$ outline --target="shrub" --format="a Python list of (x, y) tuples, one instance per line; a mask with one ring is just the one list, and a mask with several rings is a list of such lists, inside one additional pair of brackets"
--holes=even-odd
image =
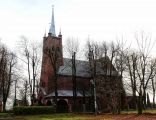
[(14, 114), (17, 115), (31, 115), (42, 114), (46, 114), (55, 113), (56, 111), (55, 107), (53, 106), (21, 106), (17, 107), (14, 107), (13, 110)]

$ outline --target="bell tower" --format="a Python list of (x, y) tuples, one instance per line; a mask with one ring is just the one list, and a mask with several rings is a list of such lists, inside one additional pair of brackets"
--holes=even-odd
[[(58, 66), (63, 65), (63, 57), (62, 42), (62, 38), (61, 31), (60, 31), (58, 36), (56, 36), (55, 29), (54, 12), (54, 6), (52, 6), (52, 13), (51, 22), (48, 35), (46, 37), (46, 32), (43, 38), (43, 49), (42, 54), (43, 52), (42, 61), (41, 72), (40, 81), (40, 85), (41, 91), (39, 91), (43, 94), (47, 94), (53, 92), (54, 90), (53, 77), (54, 73), (53, 64), (51, 62), (51, 58), (50, 60), (49, 54), (46, 53), (48, 49), (51, 56), (55, 55), (53, 53), (57, 51), (58, 54), (57, 59), (57, 63), (60, 65)], [(41, 94), (40, 96), (42, 96)]]

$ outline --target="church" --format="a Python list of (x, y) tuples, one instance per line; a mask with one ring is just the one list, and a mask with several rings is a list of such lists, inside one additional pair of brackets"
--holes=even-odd
[[(118, 103), (123, 103), (122, 94), (125, 93), (120, 91), (124, 91), (121, 77), (123, 76), (118, 75), (118, 71), (114, 67), (114, 66), (110, 64), (110, 61), (108, 57), (102, 59), (106, 60), (108, 64), (104, 66), (98, 61), (102, 60), (95, 60), (91, 59), (88, 61), (78, 60), (66, 58), (63, 57), (62, 35), (61, 30), (57, 36), (55, 32), (54, 11), (53, 7), (52, 12), (51, 24), (48, 35), (43, 37), (43, 51), (41, 71), (40, 82), (40, 89), (38, 97), (41, 103), (47, 105), (56, 104), (58, 110), (64, 112), (71, 112), (75, 110), (80, 112), (87, 111), (92, 111), (96, 109), (107, 112), (111, 111), (112, 108), (116, 108), (119, 106)], [(96, 70), (93, 74), (91, 63), (96, 61)], [(73, 71), (73, 61), (75, 68), (75, 74)], [(112, 72), (110, 72), (110, 68), (112, 68)], [(96, 72), (96, 76), (92, 75)]]

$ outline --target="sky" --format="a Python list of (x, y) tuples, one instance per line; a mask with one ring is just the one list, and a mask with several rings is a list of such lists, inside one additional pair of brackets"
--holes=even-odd
[[(26, 37), (30, 40), (34, 40), (37, 41), (42, 42), (45, 31), (48, 33), (50, 25), (51, 18), (52, 12), (52, 5), (54, 5), (55, 20), (56, 34), (61, 30), (63, 37), (63, 44), (68, 37), (74, 37), (78, 39), (82, 46), (87, 41), (88, 37), (95, 41), (114, 41), (122, 38), (128, 42), (128, 44), (136, 45), (134, 37), (136, 33), (143, 31), (147, 34), (151, 36), (154, 41), (156, 38), (156, 1), (154, 0), (0, 0), (0, 40), (4, 43), (9, 46), (10, 49), (16, 49), (16, 43), (20, 40), (20, 36), (24, 35)], [(156, 53), (156, 49), (155, 44), (153, 51)]]

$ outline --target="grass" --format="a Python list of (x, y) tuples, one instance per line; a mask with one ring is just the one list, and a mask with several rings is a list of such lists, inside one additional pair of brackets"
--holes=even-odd
[(147, 110), (144, 110), (143, 113), (147, 113), (156, 114), (156, 109), (151, 109)]
[(8, 113), (0, 113), (0, 118), (5, 118), (13, 116), (12, 115), (10, 112), (10, 114)]
[[(137, 110), (133, 110), (125, 111), (127, 110), (123, 111), (122, 110), (121, 114), (135, 114), (133, 113), (137, 114)], [(143, 110), (143, 113), (147, 113), (156, 114), (156, 109), (150, 109), (146, 110)]]
[(90, 116), (85, 116), (87, 115), (84, 116), (72, 114), (54, 114), (52, 115), (41, 115), (27, 116), (23, 117), (27, 120), (93, 120), (95, 119)]
[[(114, 115), (108, 114), (98, 115), (96, 116), (92, 114), (76, 114), (70, 113), (62, 114), (58, 114), (36, 115), (14, 116), (13, 114), (5, 113), (0, 113), (0, 119), (4, 118), (6, 118), (4, 119), (2, 120), (7, 120), (113, 120), (118, 119), (120, 120), (121, 118), (124, 120), (128, 119), (127, 118), (125, 119), (122, 118), (126, 117), (137, 117), (136, 115), (137, 111), (136, 110), (132, 110), (130, 111), (122, 111), (121, 115)], [(146, 113), (154, 114), (155, 117), (156, 115), (156, 109), (152, 109), (154, 110), (147, 110), (143, 112)]]
[(99, 118), (98, 116), (97, 116), (85, 114), (74, 114), (70, 113), (64, 114), (59, 114), (43, 115), (29, 115), (17, 116), (11, 115), (7, 113), (3, 114), (4, 113), (0, 113), (0, 119), (3, 118), (5, 118), (7, 120), (9, 119), (14, 120), (98, 120), (96, 119), (101, 120), (114, 120), (112, 119), (107, 118), (109, 119), (104, 118), (100, 119)]

